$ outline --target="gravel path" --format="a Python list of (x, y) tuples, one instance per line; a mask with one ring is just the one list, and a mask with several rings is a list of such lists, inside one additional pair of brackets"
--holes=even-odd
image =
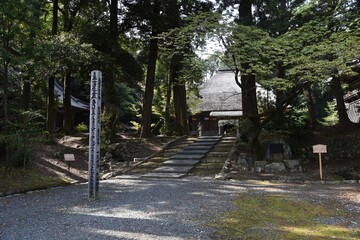
[(215, 181), (210, 179), (190, 178), (175, 180), (164, 180), (140, 179), (132, 177), (122, 176), (116, 179), (102, 181), (100, 185), (100, 199), (93, 201), (87, 200), (87, 184), (80, 184), (47, 190), (9, 196), (0, 198), (0, 240), (34, 239), (38, 240), (47, 239), (180, 239), (210, 239), (211, 229), (204, 224), (232, 207), (231, 200), (239, 193), (283, 194), (296, 199), (303, 199), (314, 202), (339, 204), (358, 214), (359, 218), (350, 219), (354, 227), (360, 227), (360, 197), (359, 184), (328, 185), (302, 185), (278, 184), (266, 185), (249, 182), (227, 181)]

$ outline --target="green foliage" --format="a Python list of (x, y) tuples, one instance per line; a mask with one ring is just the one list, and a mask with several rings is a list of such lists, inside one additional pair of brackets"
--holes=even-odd
[(88, 132), (89, 130), (87, 126), (87, 125), (82, 122), (83, 123), (78, 124), (75, 128), (76, 131), (79, 132)]
[(17, 167), (15, 168), (21, 167), (25, 167), (28, 162), (34, 157), (30, 149), (17, 149), (11, 156), (10, 161), (13, 167)]
[(131, 129), (137, 132), (139, 132), (141, 127), (140, 123), (139, 123), (135, 121), (130, 121), (131, 126), (132, 124)]
[(326, 126), (331, 126), (336, 125), (339, 121), (339, 119), (336, 110), (336, 104), (333, 102), (328, 102), (325, 110), (327, 114), (327, 116), (323, 118), (322, 123), (323, 124)]
[(311, 130), (308, 118), (307, 111), (305, 104), (301, 104), (296, 108), (291, 108), (287, 109), (283, 114), (279, 114), (275, 117), (265, 126), (265, 130), (269, 132), (279, 134), (285, 138), (293, 138), (297, 139), (302, 138), (306, 138), (309, 134)]
[(45, 123), (45, 117), (38, 112), (40, 111), (25, 111), (13, 110), (12, 117), (9, 122), (0, 122), (1, 127), (7, 130), (0, 132), (0, 144), (1, 144), (9, 148), (12, 154), (11, 159), (13, 166), (25, 166), (25, 163), (31, 159), (32, 155), (32, 149), (33, 145), (37, 142), (44, 141), (45, 137), (44, 127)]
[(80, 43), (80, 39), (73, 34), (69, 33), (62, 33), (61, 35), (55, 36), (51, 38), (42, 45), (43, 53), (41, 54), (43, 57), (46, 56), (41, 63), (40, 67), (42, 68), (45, 67), (50, 68), (45, 72), (49, 75), (54, 74), (60, 74), (63, 76), (67, 73), (76, 73), (81, 71), (82, 69), (87, 68), (89, 73), (96, 63), (99, 62), (99, 53), (89, 44)]

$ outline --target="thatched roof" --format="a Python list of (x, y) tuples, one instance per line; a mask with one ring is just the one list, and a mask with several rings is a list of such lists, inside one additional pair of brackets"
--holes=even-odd
[(202, 98), (202, 102), (200, 106), (200, 111), (238, 111), (242, 110), (241, 90), (239, 86), (236, 84), (235, 79), (234, 72), (230, 70), (219, 70), (216, 74), (201, 85), (200, 90), (200, 94)]

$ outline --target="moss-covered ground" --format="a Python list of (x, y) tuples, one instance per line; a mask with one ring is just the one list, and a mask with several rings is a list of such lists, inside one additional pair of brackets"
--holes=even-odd
[[(350, 221), (346, 221), (347, 217), (354, 213), (332, 208), (332, 206), (326, 206), (318, 204), (295, 200), (291, 200), (283, 196), (271, 195), (239, 195), (239, 197), (234, 201), (235, 209), (226, 213), (215, 221), (207, 224), (215, 229), (213, 236), (214, 239), (249, 239), (253, 240), (264, 239), (308, 240), (333, 239), (351, 240), (360, 239), (360, 228), (352, 226)], [(336, 221), (336, 219), (342, 219), (342, 221)]]
[(6, 168), (0, 164), (0, 175), (1, 179), (0, 184), (0, 193), (5, 194), (27, 192), (27, 191), (44, 189), (56, 186), (68, 185), (70, 182), (62, 178), (58, 177), (52, 177), (41, 174), (41, 172), (31, 169)]

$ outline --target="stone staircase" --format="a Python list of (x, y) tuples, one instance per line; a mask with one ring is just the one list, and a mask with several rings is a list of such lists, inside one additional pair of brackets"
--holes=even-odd
[(189, 172), (189, 171), (193, 169), (195, 165), (201, 161), (205, 156), (221, 138), (221, 136), (203, 136), (205, 137), (200, 137), (185, 147), (174, 155), (168, 158), (168, 160), (164, 161), (161, 166), (160, 166), (149, 173), (142, 175), (142, 177), (149, 178), (178, 178), (186, 176)]
[(203, 159), (201, 159), (200, 163), (195, 166), (191, 171), (189, 174), (192, 175), (209, 176), (213, 176), (217, 174), (221, 171), (222, 167), (228, 156), (232, 148), (235, 141), (236, 141), (236, 137), (229, 137), (225, 136), (220, 139), (220, 140)]
[(159, 167), (172, 156), (177, 154), (177, 153), (181, 151), (190, 144), (194, 142), (194, 141), (198, 139), (194, 137), (188, 137), (179, 141), (178, 141), (159, 153), (149, 159), (145, 162), (128, 172), (128, 174), (141, 175), (147, 174), (148, 173)]
[(214, 175), (220, 172), (221, 168), (227, 157), (235, 140), (233, 137), (209, 136), (205, 136), (197, 138), (189, 137), (178, 142), (150, 159), (128, 173), (133, 174), (139, 174), (144, 178), (178, 178), (183, 177), (189, 174), (194, 175)]

